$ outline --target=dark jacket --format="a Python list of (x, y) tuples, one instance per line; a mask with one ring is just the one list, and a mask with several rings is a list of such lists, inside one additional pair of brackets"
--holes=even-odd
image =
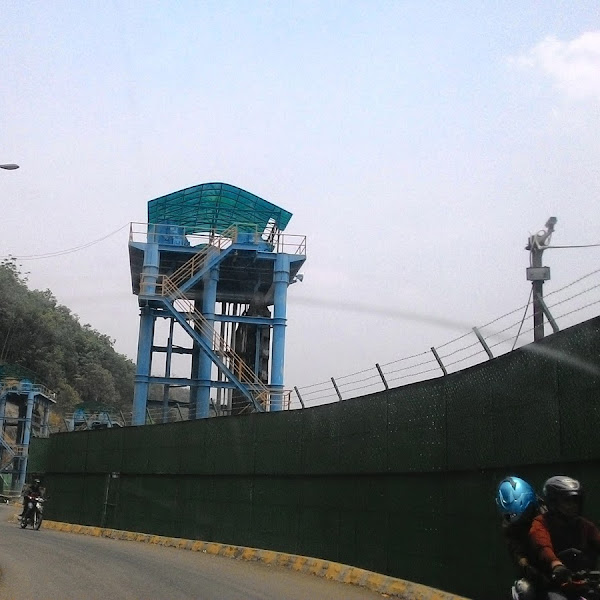
[(531, 555), (531, 550), (529, 538), (529, 532), (534, 514), (531, 519), (525, 519), (521, 522), (513, 523), (503, 523), (502, 529), (508, 550), (515, 567), (519, 568), (519, 561), (524, 558), (530, 561)]
[(38, 496), (42, 496), (42, 492), (41, 485), (37, 485), (34, 483), (28, 487), (24, 493), (25, 496), (29, 495)]

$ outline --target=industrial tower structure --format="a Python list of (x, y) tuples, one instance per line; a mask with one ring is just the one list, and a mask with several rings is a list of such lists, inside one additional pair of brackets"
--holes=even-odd
[[(282, 410), (289, 401), (289, 393), (283, 389), (287, 291), (289, 285), (300, 279), (297, 275), (306, 258), (306, 236), (282, 234), (293, 214), (246, 191), (225, 183), (206, 183), (166, 195), (148, 202), (148, 224), (132, 224), (129, 245), (132, 286), (140, 307), (140, 322), (132, 424), (145, 424), (150, 384), (163, 384), (163, 420), (167, 420), (170, 405), (169, 390), (172, 386), (189, 387), (189, 419), (204, 418), (208, 416)], [(189, 377), (170, 376), (175, 356), (188, 356)], [(153, 358), (158, 352), (164, 356), (164, 375), (153, 375)], [(167, 342), (160, 344), (156, 341), (158, 319), (165, 319), (168, 327), (163, 326)], [(174, 343), (174, 333), (186, 332), (187, 345)]]
[(48, 437), (49, 433), (48, 423), (51, 406), (56, 403), (55, 395), (43, 385), (31, 381), (29, 373), (25, 378), (22, 368), (6, 365), (0, 365), (0, 495), (6, 496), (19, 495), (26, 478), (29, 446), (32, 437)]

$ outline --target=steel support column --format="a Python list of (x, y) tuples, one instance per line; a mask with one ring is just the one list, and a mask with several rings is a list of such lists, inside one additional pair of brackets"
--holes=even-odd
[(153, 337), (154, 337), (155, 318), (150, 307), (143, 307), (140, 312), (140, 323), (137, 361), (134, 392), (132, 422), (132, 425), (144, 425), (146, 418), (146, 409), (149, 390), (149, 378), (151, 370)]
[(44, 401), (43, 406), (43, 412), (41, 430), (43, 437), (49, 437), (49, 421), (50, 407), (48, 401)]
[[(174, 320), (170, 319), (169, 337), (168, 338), (166, 354), (165, 373), (165, 378), (169, 378), (171, 373), (171, 368), (173, 345)], [(163, 384), (163, 401), (162, 418), (164, 423), (168, 422), (169, 404), (169, 398), (170, 388), (169, 384)]]
[[(132, 425), (145, 425), (147, 403), (149, 388), (149, 378), (151, 371), (153, 340), (154, 336), (155, 318), (150, 307), (146, 305), (141, 307), (137, 362), (133, 404)], [(156, 286), (159, 269), (159, 251), (157, 243), (147, 243), (144, 252), (144, 261), (141, 279), (140, 294), (150, 296), (156, 294)], [(149, 225), (148, 240), (154, 239), (154, 232)]]
[(28, 458), (28, 450), (31, 434), (32, 417), (35, 395), (34, 391), (30, 390), (27, 397), (26, 414), (23, 432), (22, 444), (24, 447), (24, 451), (22, 456), (19, 461), (19, 477), (18, 482), (19, 488), (22, 488), (25, 482)]
[(282, 396), (284, 380), (285, 338), (287, 306), (287, 292), (289, 284), (290, 268), (289, 256), (285, 254), (278, 254), (275, 261), (274, 270), (274, 293), (273, 328), (271, 382), (272, 393), (270, 411), (282, 411), (283, 400)]
[[(198, 391), (196, 411), (196, 418), (205, 418), (209, 417), (212, 361), (210, 356), (205, 352), (201, 352), (199, 357), (198, 374)], [(202, 307), (202, 313), (212, 331), (214, 327), (215, 317), (215, 308), (219, 275), (219, 268), (212, 268), (204, 280), (204, 287)], [(213, 336), (204, 332), (203, 337), (211, 348), (213, 344)]]
[(3, 435), (4, 429), (5, 412), (6, 406), (6, 393), (2, 393), (0, 396), (0, 436)]

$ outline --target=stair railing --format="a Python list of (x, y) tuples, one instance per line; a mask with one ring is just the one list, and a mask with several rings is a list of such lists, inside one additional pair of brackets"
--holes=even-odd
[(199, 334), (208, 339), (212, 349), (218, 348), (219, 352), (230, 371), (243, 383), (248, 385), (250, 391), (257, 402), (267, 409), (270, 402), (271, 391), (257, 376), (254, 372), (207, 320), (202, 313), (195, 308), (193, 301), (186, 297), (184, 293), (166, 276), (162, 276), (161, 294), (170, 300), (178, 311), (186, 315), (194, 324), (196, 330)]

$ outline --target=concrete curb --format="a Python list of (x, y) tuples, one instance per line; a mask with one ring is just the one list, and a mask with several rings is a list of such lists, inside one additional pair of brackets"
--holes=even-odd
[(389, 597), (396, 597), (405, 600), (468, 600), (462, 597), (430, 587), (343, 564), (315, 558), (274, 551), (218, 543), (161, 536), (156, 535), (44, 520), (43, 528), (64, 532), (121, 540), (147, 543), (199, 552), (247, 561), (257, 561), (270, 565), (274, 565), (348, 584), (364, 587)]

